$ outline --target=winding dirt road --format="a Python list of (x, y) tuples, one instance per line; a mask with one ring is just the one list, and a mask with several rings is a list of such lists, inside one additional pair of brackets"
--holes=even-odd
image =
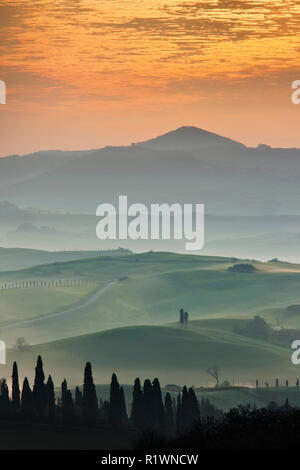
[(96, 301), (108, 290), (118, 282), (116, 281), (112, 281), (105, 286), (101, 288), (88, 297), (86, 300), (79, 304), (71, 306), (66, 309), (46, 315), (26, 320), (18, 321), (11, 324), (0, 327), (0, 332), (5, 330), (40, 322), (46, 322), (62, 316), (71, 316), (79, 312), (86, 307), (92, 304)]

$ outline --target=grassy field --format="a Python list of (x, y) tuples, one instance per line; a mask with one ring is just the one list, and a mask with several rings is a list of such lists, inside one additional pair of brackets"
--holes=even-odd
[(9, 271), (13, 270), (24, 269), (42, 264), (75, 260), (89, 257), (98, 256), (100, 253), (96, 251), (56, 251), (54, 252), (34, 249), (14, 248), (6, 248), (0, 247), (0, 271)]
[(132, 383), (135, 377), (140, 375), (141, 379), (158, 376), (163, 384), (170, 383), (187, 384), (197, 386), (214, 385), (206, 370), (215, 364), (220, 367), (220, 379), (249, 386), (254, 386), (257, 377), (261, 383), (268, 381), (271, 385), (277, 376), (295, 383), (298, 372), (297, 366), (291, 365), (291, 350), (279, 346), (233, 333), (230, 329), (222, 328), (224, 321), (220, 324), (215, 320), (213, 326), (205, 322), (201, 327), (201, 321), (193, 322), (187, 327), (181, 327), (177, 325), (127, 327), (36, 345), (22, 351), (10, 350), (8, 365), (1, 368), (2, 374), (9, 376), (13, 359), (18, 361), (22, 375), (26, 374), (32, 379), (37, 354), (41, 354), (44, 360), (47, 373), (51, 373), (59, 383), (65, 376), (72, 385), (81, 384), (85, 361), (92, 361), (96, 383), (109, 383), (112, 372), (116, 372), (123, 383)]
[[(277, 376), (290, 379), (293, 383), (298, 374), (297, 367), (291, 365), (291, 350), (233, 333), (234, 328), (257, 314), (262, 316), (272, 324), (300, 328), (300, 317), (286, 317), (286, 306), (300, 302), (300, 267), (289, 263), (273, 262), (266, 263), (254, 262), (258, 272), (248, 274), (229, 272), (227, 268), (238, 261), (228, 258), (150, 252), (148, 253), (86, 259), (62, 263), (49, 264), (12, 272), (0, 273), (0, 283), (4, 281), (45, 279), (84, 279), (97, 281), (100, 295), (94, 297), (94, 292), (83, 288), (67, 288), (23, 289), (0, 292), (0, 337), (10, 345), (14, 344), (17, 337), (24, 337), (32, 346), (26, 351), (9, 350), (7, 368), (1, 368), (8, 378), (13, 359), (17, 359), (26, 374), (31, 374), (38, 353), (42, 353), (48, 369), (59, 381), (66, 375), (74, 385), (80, 382), (84, 364), (88, 359), (93, 363), (98, 383), (108, 382), (112, 371), (116, 371), (123, 382), (132, 381), (138, 374), (141, 378), (159, 376), (163, 383), (174, 382), (198, 385), (207, 385), (209, 380), (205, 370), (216, 363), (221, 368), (222, 378), (252, 386), (256, 380), (271, 381)], [(187, 328), (178, 328), (178, 314), (181, 307), (189, 312), (191, 322)], [(4, 330), (4, 326), (10, 321), (23, 321), (21, 325)], [(71, 309), (67, 315), (51, 315), (66, 308)], [(30, 323), (26, 321), (40, 316), (41, 320)]]
[(122, 255), (122, 250), (104, 251), (99, 250), (89, 251), (82, 251), (78, 250), (74, 251), (47, 251), (38, 249), (16, 248), (8, 248), (0, 247), (0, 272), (4, 272), (29, 268), (33, 266), (74, 261), (89, 258), (109, 255), (116, 256)]
[[(284, 311), (289, 304), (300, 303), (300, 277), (299, 266), (281, 262), (265, 263), (255, 262), (258, 272), (251, 274), (245, 274), (228, 272), (227, 268), (235, 262), (228, 258), (208, 257), (162, 253), (146, 253), (112, 257), (94, 258), (64, 263), (37, 266), (33, 268), (0, 274), (0, 283), (4, 281), (42, 279), (62, 279), (71, 278), (95, 280), (102, 285), (115, 283), (94, 302), (82, 309), (82, 315), (62, 317), (48, 324), (35, 324), (34, 329), (29, 325), (9, 332), (5, 338), (10, 344), (20, 335), (26, 337), (30, 343), (44, 342), (114, 328), (138, 325), (158, 325), (177, 320), (178, 312), (182, 306), (189, 312), (191, 319), (232, 318), (249, 318), (256, 314), (262, 315), (274, 325), (280, 324), (286, 327), (300, 327), (300, 317), (287, 318)], [(66, 290), (66, 299), (60, 298), (64, 293), (55, 294), (48, 288), (30, 295), (18, 293), (15, 300), (13, 295), (4, 297), (3, 316), (0, 315), (0, 326), (9, 318), (27, 319), (36, 315), (39, 308), (46, 313), (78, 301), (78, 297), (72, 299), (72, 293)]]
[(62, 287), (38, 288), (11, 289), (1, 291), (0, 302), (0, 327), (12, 323), (22, 320), (43, 316), (67, 307), (78, 302), (95, 288), (88, 286), (76, 286), (66, 288)]

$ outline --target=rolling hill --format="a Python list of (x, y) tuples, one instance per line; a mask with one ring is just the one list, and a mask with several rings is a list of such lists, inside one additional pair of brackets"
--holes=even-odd
[(38, 265), (63, 262), (95, 257), (100, 256), (112, 255), (121, 253), (113, 250), (104, 252), (98, 251), (48, 251), (35, 249), (13, 248), (6, 248), (0, 247), (0, 271), (13, 271), (32, 267)]
[[(261, 315), (272, 324), (300, 328), (300, 318), (286, 317), (285, 312), (288, 305), (300, 303), (300, 266), (275, 261), (268, 263), (254, 262), (257, 271), (253, 273), (243, 273), (229, 272), (227, 268), (237, 262), (231, 258), (212, 257), (153, 252), (140, 254), (126, 254), (119, 256), (105, 256), (62, 263), (53, 263), (17, 271), (0, 273), (0, 284), (17, 282), (42, 280), (49, 283), (73, 279), (96, 283), (91, 293), (83, 292), (81, 297), (69, 302), (53, 300), (53, 288), (28, 288), (12, 290), (1, 291), (0, 308), (3, 313), (0, 319), (0, 336), (10, 345), (15, 343), (17, 337), (23, 336), (32, 344), (44, 342), (126, 326), (149, 325), (161, 325), (167, 322), (177, 321), (179, 309), (183, 307), (189, 312), (192, 319), (250, 318), (257, 314)], [(66, 305), (71, 308), (76, 306), (76, 314), (58, 315), (65, 310)], [(71, 292), (70, 288), (62, 288), (68, 297)], [(89, 295), (93, 296), (92, 302), (84, 302)], [(25, 321), (36, 317), (34, 325)], [(83, 302), (82, 308), (77, 309), (77, 302)], [(7, 327), (9, 315), (13, 324)], [(101, 289), (101, 295), (93, 295)], [(39, 300), (37, 304), (34, 299), (36, 295)]]
[[(42, 265), (22, 270), (0, 273), (0, 282), (42, 281), (59, 283), (52, 287), (36, 287), (2, 290), (0, 298), (0, 337), (10, 346), (7, 366), (1, 366), (7, 377), (13, 360), (17, 360), (23, 373), (31, 376), (37, 354), (42, 354), (47, 368), (59, 381), (66, 374), (72, 384), (80, 383), (84, 363), (89, 360), (93, 363), (96, 382), (107, 382), (112, 371), (117, 371), (122, 382), (131, 383), (135, 376), (159, 376), (163, 383), (172, 382), (206, 385), (210, 382), (204, 370), (215, 364), (220, 365), (222, 378), (232, 382), (253, 385), (256, 378), (262, 381), (274, 381), (275, 376), (289, 379), (294, 383), (298, 368), (292, 365), (290, 348), (239, 334), (236, 329), (258, 314), (275, 327), (282, 325), (300, 329), (299, 316), (288, 317), (285, 312), (288, 305), (300, 303), (300, 266), (276, 261), (267, 263), (255, 262), (256, 271), (252, 273), (231, 272), (227, 269), (235, 263), (237, 259), (152, 252), (140, 254), (129, 254), (92, 258)], [(189, 312), (190, 322), (184, 329), (178, 326), (178, 314), (181, 307)], [(24, 337), (30, 346), (20, 351), (11, 347), (19, 337)], [(59, 282), (69, 279), (81, 280), (83, 284), (64, 288)]]
[(153, 378), (158, 376), (163, 384), (167, 383), (192, 384), (196, 386), (209, 384), (213, 386), (213, 381), (206, 373), (206, 369), (215, 364), (219, 366), (221, 379), (245, 385), (254, 385), (257, 377), (263, 385), (266, 380), (273, 384), (275, 377), (288, 378), (294, 384), (298, 373), (298, 366), (293, 366), (290, 359), (291, 353), (289, 349), (251, 338), (244, 337), (219, 327), (217, 322), (201, 325), (201, 321), (197, 321), (195, 326), (193, 321), (186, 327), (181, 327), (177, 324), (154, 326), (140, 326), (120, 328), (32, 346), (22, 351), (10, 350), (8, 354), (9, 360), (8, 365), (2, 368), (2, 374), (8, 375), (13, 360), (17, 360), (22, 374), (28, 375), (31, 379), (37, 355), (42, 355), (47, 373), (51, 373), (59, 383), (66, 375), (70, 384), (81, 384), (85, 361), (92, 361), (95, 381), (100, 384), (109, 382), (111, 373), (116, 372), (122, 383), (132, 383), (136, 376)]
[(298, 200), (299, 196), (300, 150), (294, 149), (276, 149), (266, 146), (255, 148), (249, 148), (239, 143), (195, 127), (187, 126), (138, 144), (125, 147), (110, 147), (76, 154), (76, 158), (60, 159), (61, 164), (40, 173), (31, 175), (28, 179), (0, 186), (0, 198), (32, 207), (38, 204), (41, 208), (77, 211), (93, 213), (99, 201), (116, 203), (116, 195), (127, 194), (130, 201), (139, 202), (206, 202), (207, 213), (228, 215), (279, 214), (299, 214)]

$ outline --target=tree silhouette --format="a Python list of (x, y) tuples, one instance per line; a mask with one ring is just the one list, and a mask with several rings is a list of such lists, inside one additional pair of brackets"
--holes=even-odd
[(29, 385), (29, 383), (27, 377), (24, 378), (21, 397), (21, 407), (22, 413), (25, 417), (29, 418), (33, 416), (34, 414), (33, 398), (33, 394)]
[(96, 423), (97, 414), (98, 408), (98, 401), (95, 387), (92, 375), (92, 370), (90, 362), (87, 362), (85, 368), (84, 374), (83, 397), (83, 414), (86, 422), (92, 425)]
[(131, 421), (134, 426), (138, 428), (142, 428), (143, 422), (143, 393), (141, 387), (140, 379), (136, 377), (134, 384), (133, 393), (133, 397), (131, 415)]
[(37, 364), (35, 370), (35, 379), (34, 383), (33, 392), (34, 405), (38, 415), (41, 416), (45, 414), (47, 403), (46, 387), (44, 382), (45, 378), (41, 356), (38, 356)]
[(20, 392), (18, 374), (18, 370), (17, 363), (15, 362), (13, 363), (12, 380), (12, 401), (11, 406), (12, 404), (12, 410), (17, 413), (20, 409)]
[(180, 427), (181, 431), (187, 431), (190, 427), (190, 422), (191, 418), (190, 413), (190, 406), (188, 393), (187, 388), (188, 387), (184, 386), (182, 391), (181, 410), (181, 425)]
[(1, 379), (0, 384), (0, 416), (6, 416), (9, 414), (10, 410), (10, 405), (9, 392), (7, 384), (6, 379)]
[(190, 387), (188, 391), (189, 403), (191, 420), (191, 424), (195, 423), (200, 421), (200, 413), (199, 406), (194, 389)]
[(215, 366), (212, 367), (208, 369), (207, 370), (206, 372), (212, 377), (216, 380), (216, 387), (219, 387), (219, 367), (215, 365)]
[(164, 425), (165, 430), (168, 435), (172, 435), (174, 431), (174, 424), (173, 407), (171, 395), (168, 391), (165, 396), (164, 404), (165, 406), (165, 427)]
[(74, 418), (74, 405), (72, 396), (71, 392), (68, 388), (66, 379), (64, 379), (61, 386), (62, 394), (61, 392), (62, 397), (62, 401), (61, 404), (63, 419), (64, 423), (72, 423)]
[(119, 384), (115, 373), (113, 373), (112, 376), (110, 388), (110, 399), (109, 416), (109, 420), (110, 424), (114, 427), (119, 427), (122, 422), (122, 417), (124, 410), (122, 409), (123, 407), (122, 399)]
[(120, 395), (121, 407), (122, 421), (123, 423), (127, 423), (128, 421), (128, 417), (127, 413), (126, 404), (125, 396), (123, 387), (120, 387)]
[(179, 322), (182, 326), (184, 323), (184, 311), (182, 307), (180, 310), (180, 315)]
[(179, 392), (177, 396), (176, 416), (176, 432), (179, 436), (181, 434), (182, 430), (182, 410), (181, 395)]
[(66, 379), (64, 379), (61, 385), (61, 404), (62, 412), (64, 412), (64, 408), (66, 404), (67, 387), (67, 383)]
[(53, 421), (55, 417), (55, 399), (54, 384), (51, 375), (49, 375), (46, 386), (47, 402), (48, 412), (48, 416), (50, 421)]
[(82, 410), (83, 404), (83, 397), (82, 393), (79, 388), (78, 385), (75, 390), (75, 405), (78, 409)]
[(154, 410), (153, 393), (151, 381), (147, 378), (144, 382), (143, 391), (143, 427), (148, 430), (153, 430), (154, 426)]
[(162, 395), (159, 380), (155, 378), (152, 385), (153, 407), (153, 425), (155, 430), (161, 432), (163, 427), (164, 421), (164, 408), (162, 399)]

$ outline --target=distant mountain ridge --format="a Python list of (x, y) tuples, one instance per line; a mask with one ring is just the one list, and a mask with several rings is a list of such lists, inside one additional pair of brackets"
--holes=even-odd
[(300, 214), (298, 202), (300, 198), (300, 149), (274, 149), (265, 145), (253, 149), (231, 139), (191, 126), (185, 126), (152, 139), (129, 146), (107, 147), (96, 150), (73, 152), (44, 152), (40, 159), (37, 153), (12, 160), (18, 169), (12, 169), (7, 158), (0, 159), (0, 200), (7, 200), (28, 207), (38, 207), (42, 209), (68, 211), (95, 214), (96, 207), (101, 202), (117, 203), (119, 194), (128, 194), (129, 201), (149, 203), (156, 202), (205, 203), (207, 212), (212, 214), (227, 215), (253, 215)]
[(41, 151), (24, 155), (25, 156), (15, 155), (8, 155), (10, 156), (0, 158), (0, 186), (8, 186), (11, 184), (26, 180), (44, 173), (48, 171), (52, 171), (58, 168), (62, 165), (74, 159), (88, 154), (91, 151), (72, 151), (50, 150), (48, 151)]
[(175, 130), (166, 133), (157, 137), (137, 144), (141, 146), (158, 150), (176, 150), (181, 149), (195, 150), (205, 148), (226, 145), (230, 145), (239, 149), (246, 148), (244, 145), (231, 139), (219, 135), (199, 128), (194, 126), (183, 126)]

